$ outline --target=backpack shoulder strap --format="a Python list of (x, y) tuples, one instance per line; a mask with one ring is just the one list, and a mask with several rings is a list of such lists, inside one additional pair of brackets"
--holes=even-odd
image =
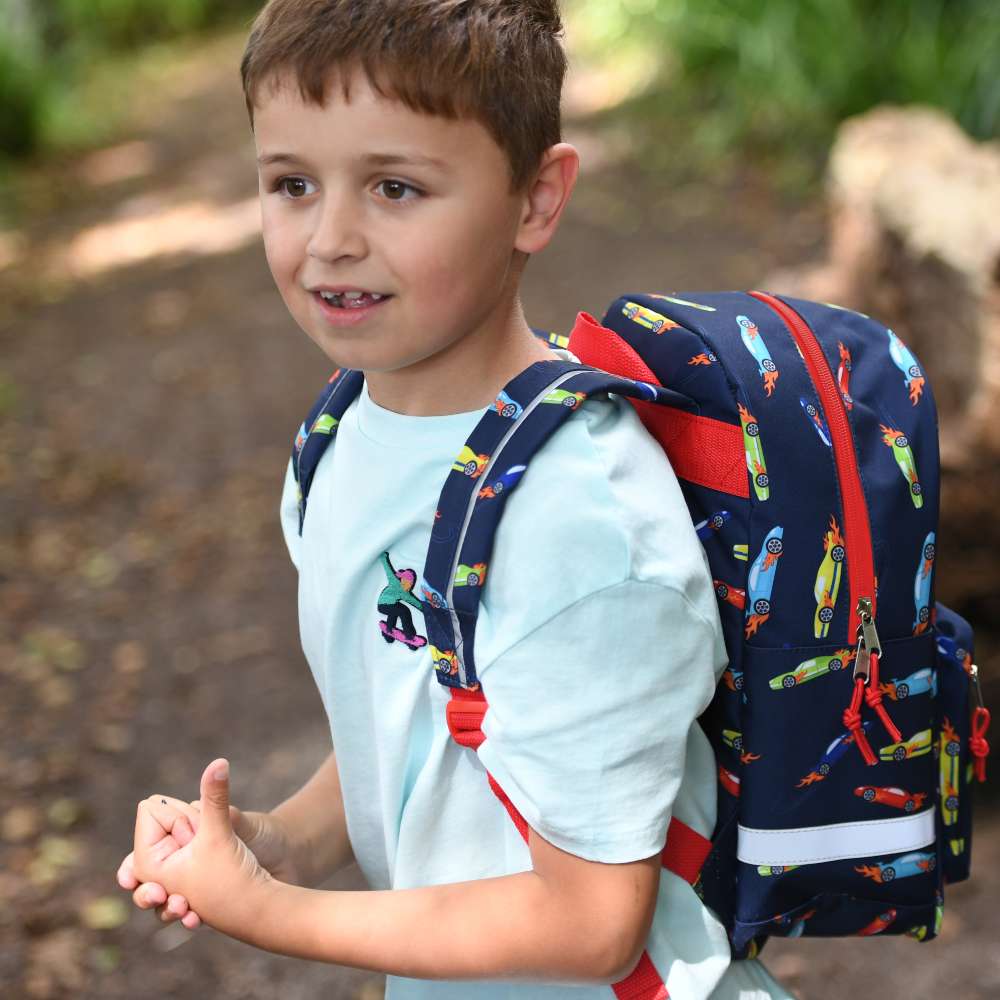
[(348, 407), (360, 393), (364, 381), (363, 372), (347, 369), (337, 369), (330, 378), (296, 435), (291, 456), (293, 472), (298, 489), (299, 534), (302, 534), (308, 495), (318, 463), (335, 435), (337, 427)]
[(577, 363), (556, 360), (537, 362), (508, 383), (475, 427), (448, 474), (441, 493), (424, 569), (425, 620), (438, 680), (449, 688), (479, 689), (475, 665), (474, 640), (482, 582), (492, 553), (494, 537), (507, 497), (521, 479), (535, 453), (586, 398), (608, 392), (689, 410), (694, 404), (687, 397), (660, 386), (608, 374)]

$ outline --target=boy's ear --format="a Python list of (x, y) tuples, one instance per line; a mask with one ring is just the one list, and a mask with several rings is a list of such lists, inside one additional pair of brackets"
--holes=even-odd
[(515, 249), (528, 254), (533, 254), (545, 248), (553, 237), (566, 204), (575, 185), (579, 170), (579, 155), (575, 147), (567, 143), (557, 143), (546, 150), (534, 179), (523, 196), (523, 204), (520, 223), (516, 234)]

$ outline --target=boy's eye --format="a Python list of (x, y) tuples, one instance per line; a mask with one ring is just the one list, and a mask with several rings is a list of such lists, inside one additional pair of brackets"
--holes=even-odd
[(291, 176), (281, 178), (276, 181), (273, 190), (280, 191), (290, 198), (296, 200), (309, 193), (305, 188), (310, 184), (305, 178)]
[[(419, 196), (421, 192), (413, 186), (398, 180), (387, 179), (380, 182), (376, 187), (387, 200), (396, 201), (403, 201), (412, 200), (412, 196)], [(412, 192), (411, 198), (406, 196), (406, 192)]]

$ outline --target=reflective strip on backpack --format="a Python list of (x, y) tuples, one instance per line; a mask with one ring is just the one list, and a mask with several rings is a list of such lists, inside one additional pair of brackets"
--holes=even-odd
[(914, 850), (934, 844), (935, 838), (934, 808), (907, 816), (873, 821), (844, 823), (810, 827), (769, 830), (738, 826), (737, 858), (746, 864), (778, 866), (802, 865), (857, 858), (867, 858)]

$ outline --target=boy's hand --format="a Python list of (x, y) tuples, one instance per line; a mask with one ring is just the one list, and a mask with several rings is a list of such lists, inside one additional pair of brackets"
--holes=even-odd
[(201, 779), (201, 810), (194, 829), (186, 814), (173, 806), (165, 807), (157, 796), (139, 803), (130, 871), (124, 874), (125, 879), (155, 885), (155, 890), (141, 886), (135, 892), (146, 896), (138, 905), (167, 904), (167, 914), (182, 910), (173, 897), (181, 897), (201, 920), (230, 933), (237, 933), (245, 922), (253, 919), (256, 892), (272, 878), (247, 846), (235, 833), (230, 815), (228, 765), (225, 760), (216, 760), (205, 769)]
[[(229, 813), (234, 832), (251, 850), (262, 867), (278, 880), (292, 884), (301, 884), (301, 873), (295, 858), (295, 846), (285, 824), (278, 816), (266, 812), (244, 811), (230, 804)], [(123, 860), (116, 877), (121, 888), (132, 892), (135, 905), (142, 909), (156, 908), (157, 915), (165, 922), (180, 920), (185, 927), (192, 930), (198, 927), (201, 921), (197, 913), (189, 908), (186, 898), (179, 894), (170, 894), (157, 882), (139, 882), (134, 873), (134, 852), (130, 852)], [(146, 801), (152, 814), (164, 831), (173, 837), (179, 849), (193, 838), (200, 822), (201, 803), (198, 799), (189, 803), (167, 796), (152, 795)]]

